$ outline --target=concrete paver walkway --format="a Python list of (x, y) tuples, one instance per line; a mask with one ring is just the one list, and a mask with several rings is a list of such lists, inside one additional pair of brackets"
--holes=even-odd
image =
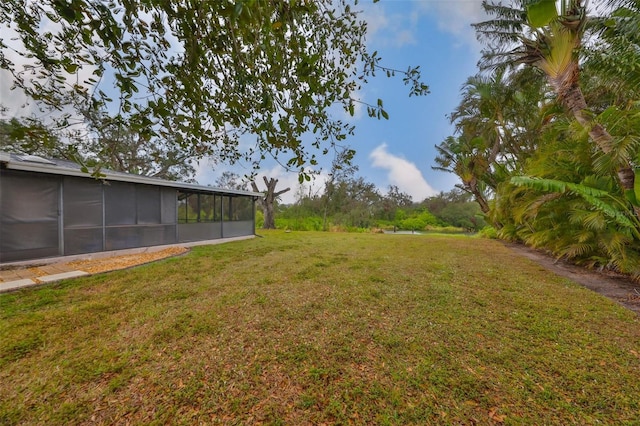
[(51, 264), (39, 266), (35, 268), (21, 268), (6, 270), (0, 270), (0, 292), (12, 290), (33, 285), (53, 282), (64, 279), (88, 275), (88, 272), (75, 270), (64, 264)]

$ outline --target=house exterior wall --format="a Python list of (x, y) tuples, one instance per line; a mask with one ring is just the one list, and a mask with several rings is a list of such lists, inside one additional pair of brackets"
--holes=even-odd
[(223, 237), (226, 238), (236, 237), (248, 235), (252, 235), (254, 233), (255, 225), (253, 221), (238, 221), (234, 222), (223, 222)]
[[(250, 195), (228, 194), (212, 191), (188, 189), (140, 183), (113, 181), (100, 181), (95, 179), (15, 170), (0, 169), (0, 263), (28, 260), (49, 257), (189, 242), (254, 234), (255, 200)], [(179, 196), (185, 195), (198, 202), (197, 210), (191, 209), (189, 219), (179, 216)], [(215, 207), (216, 211), (207, 216), (206, 211)], [(210, 201), (210, 208), (204, 205)]]

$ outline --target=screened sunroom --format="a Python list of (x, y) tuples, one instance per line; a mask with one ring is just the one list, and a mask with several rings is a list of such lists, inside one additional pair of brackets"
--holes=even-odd
[(255, 199), (262, 194), (246, 191), (229, 190), (107, 171), (104, 178), (97, 179), (84, 172), (74, 163), (61, 160), (11, 154), (0, 152), (0, 263), (162, 245), (253, 235), (255, 230)]

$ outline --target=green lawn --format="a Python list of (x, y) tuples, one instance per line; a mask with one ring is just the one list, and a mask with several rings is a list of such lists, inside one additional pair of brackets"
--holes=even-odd
[(400, 235), (260, 232), (263, 238), (194, 249), (191, 254), (124, 271), (114, 272), (0, 296), (0, 424), (288, 424), (533, 424), (640, 424), (640, 319), (635, 314), (510, 252), (498, 242), (467, 237)]

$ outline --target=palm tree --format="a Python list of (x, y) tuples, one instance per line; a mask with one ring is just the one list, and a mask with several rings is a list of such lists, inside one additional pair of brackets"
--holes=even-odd
[(480, 39), (484, 39), (494, 44), (484, 51), (480, 66), (485, 69), (508, 64), (514, 66), (523, 64), (534, 66), (543, 71), (558, 100), (582, 126), (588, 129), (590, 138), (601, 153), (615, 157), (614, 167), (620, 185), (631, 204), (636, 216), (640, 218), (640, 204), (636, 201), (634, 189), (635, 173), (630, 157), (625, 155), (614, 155), (616, 148), (614, 139), (604, 127), (593, 119), (593, 115), (589, 109), (579, 83), (580, 69), (578, 56), (589, 22), (586, 0), (560, 0), (560, 12), (556, 9), (556, 0), (515, 0), (516, 7), (506, 6), (483, 0), (483, 8), (494, 19), (474, 25)]
[(609, 78), (613, 76), (616, 82), (618, 91), (637, 100), (640, 96), (640, 70), (637, 65), (640, 61), (640, 11), (640, 3), (636, 0), (608, 0), (608, 6), (614, 9), (606, 21), (602, 22), (601, 42), (595, 46), (596, 57), (588, 57), (592, 62), (588, 64), (594, 66), (599, 70), (606, 72)]
[(462, 88), (462, 99), (460, 103), (450, 116), (451, 122), (455, 124), (456, 132), (482, 138), (488, 150), (487, 162), (489, 167), (493, 164), (501, 152), (505, 152), (506, 141), (511, 140), (511, 130), (505, 115), (505, 110), (513, 101), (513, 92), (504, 81), (505, 77), (504, 69), (499, 69), (489, 76), (477, 75), (468, 78)]
[(456, 174), (461, 180), (463, 184), (455, 186), (472, 195), (484, 214), (489, 213), (490, 209), (487, 199), (488, 188), (495, 188), (490, 169), (492, 162), (491, 158), (492, 154), (487, 152), (486, 143), (480, 138), (470, 138), (464, 134), (457, 137), (449, 136), (441, 144), (436, 146), (438, 153), (434, 161), (438, 165), (431, 168)]
[(522, 171), (526, 159), (535, 150), (539, 131), (544, 122), (545, 107), (541, 109), (541, 100), (545, 98), (543, 86), (539, 75), (534, 75), (529, 68), (508, 74), (501, 68), (488, 75), (479, 74), (468, 78), (462, 89), (462, 100), (450, 116), (451, 122), (455, 124), (456, 136), (451, 136), (436, 147), (438, 154), (434, 169), (455, 173), (463, 183), (458, 187), (473, 195), (485, 214), (489, 212), (490, 206), (487, 200), (488, 195), (494, 193), (501, 182), (507, 181), (514, 174)]
[(462, 100), (450, 117), (456, 128), (457, 133), (466, 133), (484, 138), (491, 149), (491, 163), (498, 160), (502, 168), (511, 173), (519, 169), (527, 156), (535, 150), (538, 132), (543, 123), (548, 103), (542, 79), (527, 68), (508, 74), (504, 68), (499, 68), (489, 75), (479, 74), (468, 78), (462, 89)]

